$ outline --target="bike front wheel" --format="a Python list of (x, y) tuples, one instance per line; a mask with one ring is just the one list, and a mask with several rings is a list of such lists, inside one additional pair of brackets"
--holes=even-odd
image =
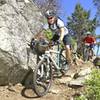
[(40, 97), (46, 95), (44, 94), (48, 93), (49, 90), (51, 86), (52, 82), (53, 75), (52, 74), (52, 66), (49, 64), (48, 64), (46, 59), (42, 59), (38, 64), (35, 69), (34, 71), (33, 82), (33, 88), (35, 92), (37, 95), (38, 96)]

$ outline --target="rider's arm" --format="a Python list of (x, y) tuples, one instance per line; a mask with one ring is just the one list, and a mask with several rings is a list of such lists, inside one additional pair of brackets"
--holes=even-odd
[(95, 37), (93, 37), (93, 38), (93, 42), (95, 45), (96, 41)]
[(87, 43), (87, 39), (89, 38), (85, 37), (84, 36), (83, 42), (86, 43)]
[(62, 41), (64, 36), (64, 27), (60, 28), (60, 41)]
[(64, 30), (65, 25), (64, 27), (64, 22), (62, 20), (58, 19), (57, 21), (57, 25), (58, 25), (60, 29), (59, 28), (60, 32), (60, 41), (62, 41), (64, 36), (65, 28)]

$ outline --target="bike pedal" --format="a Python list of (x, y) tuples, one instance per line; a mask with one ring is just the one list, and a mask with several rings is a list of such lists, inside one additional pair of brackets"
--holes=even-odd
[(62, 75), (66, 75), (67, 71), (65, 70), (61, 70)]

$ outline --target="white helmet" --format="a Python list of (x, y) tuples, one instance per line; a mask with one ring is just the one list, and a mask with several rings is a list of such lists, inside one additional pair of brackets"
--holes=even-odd
[(53, 16), (51, 17), (56, 16), (56, 13), (54, 11), (50, 10), (48, 10), (47, 12), (46, 10), (45, 16), (48, 17)]
[(87, 33), (86, 31), (86, 35), (90, 35), (92, 33), (88, 31)]

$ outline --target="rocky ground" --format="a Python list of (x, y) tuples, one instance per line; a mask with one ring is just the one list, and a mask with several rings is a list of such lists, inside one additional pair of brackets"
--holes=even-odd
[[(85, 63), (80, 66), (76, 66), (76, 68), (69, 70), (67, 74), (61, 78), (55, 78), (53, 82), (52, 86), (49, 91), (49, 93), (44, 96), (40, 98), (37, 98), (36, 94), (34, 92), (31, 88), (26, 88), (20, 84), (18, 84), (14, 86), (11, 85), (7, 86), (0, 86), (0, 100), (75, 100), (73, 99), (75, 95), (77, 95), (81, 94), (81, 92), (84, 88), (84, 84), (82, 83), (84, 80), (84, 78), (92, 71), (90, 70), (93, 66), (93, 64), (89, 62), (88, 62), (86, 63)], [(77, 75), (78, 72), (78, 77)], [(79, 70), (76, 70), (77, 69)]]

